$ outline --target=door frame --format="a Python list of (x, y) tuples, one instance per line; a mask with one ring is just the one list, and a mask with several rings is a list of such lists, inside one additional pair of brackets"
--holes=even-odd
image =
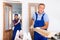
[[(29, 15), (28, 13), (29, 17), (29, 28), (28, 26), (32, 39), (33, 40), (34, 40), (34, 34), (33, 30), (30, 29), (31, 25), (32, 25), (33, 21), (31, 17), (31, 7), (35, 7), (35, 11), (37, 11), (37, 8), (39, 3), (29, 3), (28, 6), (28, 11)], [(36, 5), (37, 5), (37, 6), (36, 7)]]
[[(11, 11), (12, 10), (12, 6), (8, 3), (3, 2), (3, 16), (4, 20), (3, 18), (4, 22), (3, 20), (4, 26), (5, 26), (5, 15), (4, 6), (8, 6), (11, 7)], [(9, 19), (8, 21), (8, 23), (9, 23)], [(5, 27), (3, 29), (5, 30)], [(9, 16), (7, 17), (9, 18)], [(9, 14), (8, 13), (8, 15), (9, 15)], [(12, 14), (11, 13), (11, 15), (12, 15)], [(11, 18), (12, 18), (12, 17), (11, 16)], [(9, 31), (9, 30), (8, 29), (8, 31)], [(8, 25), (9, 25), (9, 24), (8, 24)]]
[[(29, 3), (28, 6), (28, 11), (29, 15), (28, 13), (29, 17), (29, 20), (31, 20), (31, 7), (34, 7), (34, 5), (36, 9), (34, 10), (37, 11), (37, 6), (36, 5), (40, 4), (38, 3)], [(32, 23), (30, 23), (32, 21), (29, 21), (29, 26), (31, 26)]]
[[(4, 33), (10, 31), (12, 29), (8, 30), (5, 30), (5, 12), (4, 7), (7, 6), (11, 7), (11, 11), (12, 10), (12, 6), (8, 3), (3, 2), (3, 39), (4, 40), (5, 36), (4, 37), (5, 34)], [(8, 18), (8, 27), (9, 25), (9, 16)], [(8, 13), (8, 15), (9, 15), (9, 14)]]

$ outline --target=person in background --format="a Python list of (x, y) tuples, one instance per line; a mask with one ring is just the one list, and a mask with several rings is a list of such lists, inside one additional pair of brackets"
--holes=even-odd
[[(47, 15), (44, 11), (45, 7), (45, 4), (44, 3), (40, 3), (38, 6), (38, 12), (35, 12), (33, 15), (32, 19), (34, 24), (33, 23), (35, 29), (36, 28), (40, 28), (44, 30), (47, 30), (49, 22), (48, 16)], [(47, 40), (47, 38), (41, 35), (35, 31), (34, 32), (34, 40)]]
[(12, 36), (12, 40), (14, 40), (16, 35), (17, 30), (19, 30), (20, 32), (21, 28), (21, 21), (18, 17), (18, 14), (15, 14), (14, 16), (14, 20), (12, 22), (14, 26), (13, 35)]

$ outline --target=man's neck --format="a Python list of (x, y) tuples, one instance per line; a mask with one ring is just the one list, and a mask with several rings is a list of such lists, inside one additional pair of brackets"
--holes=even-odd
[(43, 12), (42, 13), (38, 12), (38, 13), (40, 16)]
[(15, 18), (15, 20), (18, 20), (18, 18)]

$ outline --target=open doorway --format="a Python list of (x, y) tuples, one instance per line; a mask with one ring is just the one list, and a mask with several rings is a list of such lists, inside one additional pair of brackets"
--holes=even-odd
[[(4, 22), (3, 29), (3, 40), (12, 40), (12, 37), (14, 29), (12, 23), (12, 19), (13, 21), (15, 17), (13, 17), (17, 14), (19, 19), (22, 25), (22, 3), (11, 3), (3, 2), (3, 17), (4, 19), (3, 24)], [(22, 28), (21, 27), (21, 29), (22, 29)]]

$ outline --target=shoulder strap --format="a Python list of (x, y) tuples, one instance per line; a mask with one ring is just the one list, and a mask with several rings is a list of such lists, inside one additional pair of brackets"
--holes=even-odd
[(44, 18), (45, 12), (42, 16), (42, 20)]

